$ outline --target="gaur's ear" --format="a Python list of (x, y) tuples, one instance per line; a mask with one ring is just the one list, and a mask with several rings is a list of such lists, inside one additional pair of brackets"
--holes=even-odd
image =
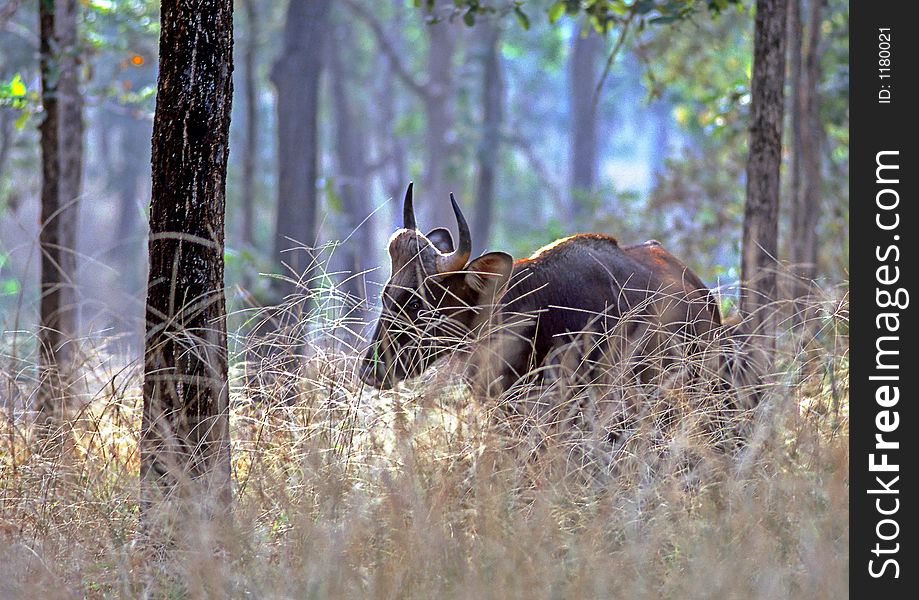
[(454, 251), (454, 244), (452, 236), (449, 230), (440, 226), (430, 231), (426, 236), (440, 253), (450, 253)]
[(490, 252), (483, 255), (470, 262), (466, 268), (465, 282), (471, 288), (480, 294), (484, 300), (489, 302), (501, 295), (510, 277), (513, 266), (513, 259), (509, 254), (502, 252)]

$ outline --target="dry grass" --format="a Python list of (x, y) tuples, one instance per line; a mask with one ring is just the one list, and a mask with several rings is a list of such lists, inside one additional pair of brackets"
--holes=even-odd
[[(657, 392), (608, 380), (576, 386), (559, 384), (513, 390), (499, 404), (472, 396), (445, 364), (424, 382), (378, 395), (355, 383), (355, 353), (329, 341), (339, 329), (324, 309), (304, 316), (325, 328), (309, 335), (309, 349), (294, 378), (254, 377), (240, 366), (254, 342), (241, 343), (233, 375), (231, 419), (236, 502), (232, 523), (184, 522), (170, 551), (152, 557), (139, 536), (137, 441), (141, 406), (138, 365), (116, 367), (118, 358), (87, 350), (84, 409), (65, 424), (75, 441), (71, 455), (48, 460), (23, 411), (6, 410), (0, 451), (0, 598), (145, 597), (334, 598), (837, 598), (847, 596), (848, 497), (847, 352), (845, 309), (828, 300), (812, 307), (821, 328), (819, 351), (797, 352), (796, 329), (784, 328), (776, 371), (758, 409), (725, 416), (724, 407), (704, 386), (681, 386)], [(26, 398), (31, 386), (12, 365), (3, 379)], [(298, 399), (292, 404), (270, 402), (278, 385), (294, 385)], [(260, 371), (291, 364), (267, 354)], [(744, 444), (725, 443), (725, 436), (743, 430)]]

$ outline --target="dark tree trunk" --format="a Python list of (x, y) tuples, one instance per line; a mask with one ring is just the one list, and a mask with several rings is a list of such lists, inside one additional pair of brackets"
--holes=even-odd
[[(243, 146), (241, 186), (242, 190), (242, 209), (240, 233), (240, 241), (243, 246), (252, 247), (254, 243), (255, 179), (258, 148), (259, 115), (258, 108), (258, 94), (256, 76), (256, 52), (258, 41), (258, 21), (253, 0), (243, 0), (242, 4), (245, 14), (247, 28), (243, 56), (243, 96), (245, 112), (245, 138)], [(251, 282), (246, 281), (244, 286), (248, 287)]]
[(597, 65), (603, 46), (603, 40), (592, 32), (585, 36), (575, 33), (569, 65), (569, 106), (571, 122), (570, 127), (570, 175), (571, 207), (574, 218), (579, 221), (590, 215), (589, 196), (596, 190), (598, 169), (597, 108), (594, 102), (594, 97), (597, 75)]
[(475, 211), (472, 226), (473, 251), (479, 253), (487, 247), (492, 230), (491, 226), (495, 216), (495, 178), (500, 154), (499, 150), (503, 120), (504, 84), (499, 49), (500, 29), (496, 23), (489, 21), (479, 25), (481, 32), (483, 72), (482, 89), (482, 103), (483, 117), (481, 138), (477, 154), (478, 176), (475, 197)]
[(79, 88), (79, 56), (77, 28), (79, 9), (79, 0), (49, 0), (39, 3), (40, 39), (40, 65), (42, 88), (42, 100), (45, 117), (40, 126), (42, 158), (41, 218), (40, 245), (42, 253), (41, 266), (41, 292), (39, 338), (42, 379), (38, 408), (46, 421), (60, 415), (66, 407), (66, 398), (74, 395), (71, 377), (75, 354), (77, 314), (74, 292), (74, 279), (76, 271), (75, 241), (82, 168), (82, 99)]
[(60, 135), (60, 182), (61, 204), (59, 217), (62, 252), (62, 270), (69, 275), (69, 285), (62, 289), (64, 296), (63, 312), (65, 321), (71, 323), (72, 331), (76, 334), (78, 319), (75, 283), (74, 279), (77, 271), (76, 246), (79, 202), (82, 188), (83, 146), (84, 125), (83, 120), (83, 101), (79, 85), (80, 54), (78, 29), (80, 0), (58, 0), (59, 63), (58, 104)]
[(40, 366), (42, 370), (42, 389), (38, 407), (45, 419), (52, 420), (63, 407), (61, 372), (59, 365), (58, 349), (64, 346), (66, 324), (62, 323), (62, 288), (65, 284), (65, 276), (60, 267), (62, 254), (59, 229), (60, 219), (55, 218), (60, 206), (59, 98), (57, 91), (57, 79), (53, 76), (57, 60), (52, 48), (57, 45), (55, 27), (56, 7), (54, 2), (40, 2), (39, 7), (40, 31), (40, 64), (44, 118), (40, 125), (42, 162), (41, 208), (39, 240), (41, 249), (41, 289), (39, 338), (40, 350)]
[[(323, 51), (330, 0), (289, 0), (282, 52), (272, 70), (271, 78), (277, 90), (278, 172), (278, 197), (274, 247), (275, 259), (287, 265), (282, 271), (285, 277), (303, 278), (304, 284), (310, 280), (314, 255), (309, 249), (316, 245), (318, 209), (317, 179), (319, 158), (318, 136), (319, 85), (323, 59)], [(295, 292), (298, 286), (279, 280), (277, 292), (283, 297)]]
[(810, 0), (806, 43), (804, 47), (804, 65), (798, 96), (798, 109), (800, 113), (799, 135), (801, 189), (793, 199), (792, 211), (791, 254), (790, 259), (796, 270), (797, 279), (795, 293), (796, 298), (802, 298), (809, 293), (810, 287), (817, 274), (818, 223), (819, 219), (822, 180), (821, 173), (821, 144), (823, 133), (819, 112), (820, 42), (821, 8), (822, 0)]
[(224, 285), (224, 229), (226, 173), (232, 94), (233, 0), (201, 0), (193, 6), (180, 0), (162, 0), (158, 87), (152, 146), (152, 193), (149, 248), (150, 261), (146, 316), (146, 337), (141, 444), (142, 505), (146, 507), (161, 495), (190, 492), (205, 505), (207, 512), (220, 512), (231, 502), (231, 487), (226, 320)]
[(328, 53), (332, 88), (335, 124), (335, 146), (339, 175), (339, 194), (342, 201), (344, 216), (343, 247), (338, 251), (346, 254), (348, 272), (342, 290), (361, 305), (354, 317), (362, 318), (363, 301), (368, 297), (362, 272), (373, 262), (370, 250), (374, 244), (373, 228), (370, 220), (368, 168), (365, 143), (358, 125), (364, 120), (359, 109), (351, 100), (358, 101), (359, 95), (349, 92), (346, 65), (350, 64), (349, 51), (357, 43), (353, 29), (340, 24), (336, 29), (336, 48)]
[(751, 326), (762, 335), (767, 347), (774, 345), (775, 327), (774, 310), (760, 310), (776, 298), (776, 267), (782, 142), (787, 14), (787, 0), (758, 0), (756, 6), (749, 155), (747, 169), (746, 200), (743, 229), (741, 313), (752, 316)]

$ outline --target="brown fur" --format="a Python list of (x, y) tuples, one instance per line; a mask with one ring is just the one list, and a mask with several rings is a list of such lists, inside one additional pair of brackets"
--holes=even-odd
[(650, 354), (661, 352), (662, 346), (696, 338), (708, 338), (721, 323), (717, 303), (705, 284), (687, 267), (655, 241), (621, 248), (615, 238), (600, 234), (581, 234), (562, 239), (539, 250), (529, 257), (515, 262), (512, 276), (494, 319), (502, 324), (497, 335), (504, 338), (500, 343), (500, 368), (495, 366), (496, 356), (489, 359), (491, 373), (486, 377), (503, 389), (531, 369), (542, 365), (553, 350), (575, 341), (586, 332), (607, 333), (616, 327), (621, 317), (628, 313), (634, 322), (636, 333), (641, 323), (660, 333), (643, 352)]
[(650, 353), (671, 342), (662, 340), (704, 338), (721, 324), (719, 311), (710, 291), (697, 276), (656, 241), (621, 248), (615, 238), (600, 234), (582, 234), (561, 239), (514, 263), (505, 253), (489, 253), (471, 261), (463, 272), (436, 274), (430, 259), (433, 244), (417, 231), (399, 230), (390, 241), (393, 275), (383, 294), (383, 312), (362, 370), (364, 380), (381, 388), (421, 372), (434, 360), (450, 351), (468, 346), (473, 338), (485, 336), (476, 349), (479, 372), (491, 390), (504, 390), (533, 367), (542, 365), (553, 350), (570, 343), (587, 332), (609, 333), (627, 313), (630, 317), (629, 327), (640, 325), (660, 329), (662, 338), (644, 350)]

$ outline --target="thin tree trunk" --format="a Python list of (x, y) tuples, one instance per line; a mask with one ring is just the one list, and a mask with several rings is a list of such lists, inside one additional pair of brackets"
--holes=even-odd
[(287, 9), (282, 51), (271, 69), (270, 78), (276, 89), (278, 160), (277, 208), (273, 249), (282, 277), (273, 283), (273, 294), (278, 305), (272, 314), (255, 328), (250, 363), (271, 364), (271, 369), (255, 368), (248, 378), (253, 387), (251, 397), (257, 398), (262, 396), (291, 403), (295, 400), (299, 384), (298, 365), (301, 346), (302, 308), (312, 303), (310, 293), (317, 270), (315, 249), (318, 234), (319, 194), (317, 185), (320, 156), (318, 122), (321, 74), (323, 67), (327, 24), (331, 0), (290, 0)]
[(807, 33), (807, 42), (804, 48), (804, 68), (799, 95), (800, 127), (800, 164), (802, 185), (796, 202), (793, 206), (792, 231), (792, 250), (791, 261), (795, 266), (797, 277), (796, 298), (803, 298), (809, 294), (811, 283), (817, 275), (818, 226), (820, 207), (822, 179), (821, 174), (821, 142), (823, 134), (819, 111), (820, 52), (821, 0), (810, 0)]
[(417, 204), (423, 214), (427, 215), (425, 228), (446, 227), (457, 235), (448, 196), (451, 191), (458, 192), (456, 184), (450, 177), (450, 147), (449, 136), (454, 123), (453, 106), (453, 70), (452, 63), (456, 45), (456, 35), (447, 19), (442, 19), (438, 22), (426, 25), (428, 39), (426, 96), (424, 102), (426, 120), (425, 141), (427, 152), (423, 182), (422, 200)]
[[(278, 200), (274, 247), (275, 258), (290, 267), (281, 272), (286, 276), (303, 277), (303, 285), (308, 285), (312, 272), (314, 253), (310, 250), (316, 243), (318, 211), (318, 193), (317, 186), (319, 155), (318, 138), (319, 85), (323, 59), (323, 47), (326, 36), (326, 23), (331, 0), (290, 0), (285, 28), (283, 49), (272, 70), (271, 78), (277, 90), (278, 173)], [(279, 280), (277, 291), (282, 298), (297, 291), (296, 285)]]
[[(408, 181), (407, 151), (403, 136), (396, 135), (394, 129), (397, 118), (397, 112), (400, 107), (397, 92), (394, 58), (383, 53), (382, 59), (383, 64), (381, 69), (379, 99), (378, 104), (379, 114), (378, 125), (380, 142), (385, 145), (389, 166), (384, 182), (386, 193), (391, 201), (390, 219), (392, 230), (402, 226), (402, 212), (401, 199)], [(397, 33), (403, 25), (402, 13), (396, 10), (391, 26)], [(394, 35), (392, 43), (395, 54), (402, 51), (402, 40)]]
[(650, 115), (654, 130), (651, 163), (651, 175), (655, 178), (659, 177), (663, 174), (669, 154), (670, 137), (671, 123), (670, 118), (671, 106), (662, 99), (659, 99), (651, 105)]
[[(453, 105), (454, 82), (452, 64), (456, 46), (456, 31), (448, 18), (440, 18), (437, 22), (424, 25), (428, 40), (427, 65), (427, 80), (423, 82), (416, 79), (407, 67), (398, 46), (392, 41), (375, 13), (358, 0), (342, 0), (353, 13), (368, 24), (376, 38), (378, 47), (387, 58), (394, 74), (423, 104), (426, 118), (425, 145), (427, 151), (421, 196), (425, 198), (416, 205), (424, 215), (423, 222), (428, 227), (448, 227), (456, 234), (455, 226), (448, 198), (449, 191), (459, 191), (459, 186), (450, 180), (450, 168), (449, 159), (451, 146), (450, 137), (454, 122)], [(433, 12), (440, 17), (454, 9), (452, 3), (442, 0), (434, 3)], [(399, 186), (402, 190), (390, 192), (395, 198), (399, 198), (404, 187), (404, 182)]]
[[(366, 148), (357, 124), (364, 120), (359, 117), (360, 112), (352, 101), (359, 98), (358, 94), (349, 93), (346, 69), (348, 52), (356, 42), (354, 31), (340, 24), (336, 29), (337, 39), (334, 50), (328, 53), (334, 109), (335, 127), (335, 146), (339, 175), (339, 194), (341, 198), (345, 217), (344, 246), (338, 251), (346, 253), (348, 272), (342, 288), (351, 298), (359, 303), (358, 313), (351, 316), (360, 319), (363, 315), (363, 301), (368, 297), (362, 272), (373, 262), (368, 253), (374, 242), (372, 223), (368, 219), (370, 214)], [(344, 52), (346, 60), (341, 60)]]
[(593, 33), (583, 36), (575, 32), (569, 65), (569, 105), (571, 117), (570, 142), (570, 174), (571, 208), (573, 215), (578, 222), (591, 215), (589, 203), (590, 195), (596, 191), (598, 166), (597, 115), (597, 108), (593, 100), (597, 75), (597, 65), (603, 45), (602, 39)]
[(380, 124), (380, 137), (387, 145), (389, 167), (384, 183), (387, 195), (391, 202), (390, 221), (391, 229), (396, 229), (402, 226), (402, 208), (400, 200), (408, 181), (407, 150), (402, 136), (396, 135), (394, 130), (397, 112), (397, 100), (391, 61), (386, 57), (383, 72), (379, 106)]
[(54, 75), (57, 61), (53, 48), (57, 45), (55, 28), (56, 4), (52, 2), (40, 2), (39, 7), (40, 31), (40, 69), (41, 73), (43, 120), (40, 125), (42, 160), (41, 210), (39, 239), (41, 250), (41, 290), (39, 339), (42, 376), (42, 389), (38, 407), (45, 420), (51, 421), (63, 408), (61, 372), (59, 367), (58, 352), (66, 340), (61, 308), (62, 299), (61, 288), (65, 283), (62, 268), (58, 213), (60, 206), (60, 196), (59, 99), (57, 91), (57, 79)]
[(151, 133), (148, 122), (133, 115), (116, 116), (119, 127), (118, 148), (119, 162), (117, 166), (115, 185), (119, 202), (119, 214), (114, 234), (113, 247), (120, 269), (120, 285), (129, 290), (136, 290), (142, 283), (144, 268), (140, 255), (138, 239), (142, 233), (141, 206), (141, 165), (149, 163), (149, 156), (144, 146)]
[(224, 233), (226, 173), (232, 94), (233, 0), (201, 0), (193, 6), (179, 0), (161, 1), (160, 63), (152, 146), (152, 193), (149, 247), (150, 260), (146, 318), (145, 374), (143, 390), (143, 415), (140, 446), (141, 457), (142, 507), (147, 510), (159, 496), (178, 494), (204, 508), (205, 515), (223, 514), (231, 499), (226, 317), (224, 287)]
[(0, 112), (0, 179), (3, 178), (6, 165), (12, 149), (14, 139), (13, 124), (13, 111), (5, 110)]
[[(114, 188), (118, 203), (118, 214), (111, 240), (109, 255), (111, 263), (115, 268), (110, 285), (133, 297), (146, 283), (147, 264), (143, 241), (147, 234), (144, 209), (149, 205), (145, 167), (150, 164), (151, 123), (137, 114), (130, 113), (126, 115), (107, 115), (96, 122), (117, 130), (114, 136), (104, 134), (98, 142), (108, 146), (114, 145), (114, 151), (110, 153), (108, 148), (100, 150), (100, 155), (118, 158), (112, 168), (114, 181), (110, 182)], [(143, 351), (144, 341), (143, 331), (120, 315), (113, 318), (113, 324), (126, 334), (124, 338), (131, 352), (139, 354)]]
[(77, 315), (74, 293), (74, 278), (76, 270), (75, 242), (82, 167), (82, 105), (78, 77), (79, 58), (77, 27), (80, 3), (76, 0), (50, 0), (39, 3), (40, 39), (40, 66), (42, 86), (42, 100), (45, 117), (40, 126), (42, 156), (41, 227), (39, 240), (42, 253), (41, 268), (41, 292), (39, 338), (42, 379), (38, 408), (46, 423), (62, 415), (75, 392), (71, 387), (75, 355)]
[(58, 0), (58, 28), (60, 49), (58, 94), (59, 104), (60, 148), (61, 208), (59, 218), (63, 253), (61, 257), (64, 273), (69, 275), (70, 285), (62, 289), (64, 320), (72, 324), (72, 332), (76, 334), (78, 321), (78, 305), (76, 299), (75, 277), (77, 269), (76, 245), (79, 201), (82, 187), (83, 143), (84, 128), (83, 117), (83, 101), (79, 86), (80, 52), (78, 30), (79, 14), (81, 2), (77, 0)]
[(743, 230), (741, 312), (752, 317), (751, 327), (763, 337), (765, 349), (774, 348), (776, 328), (774, 310), (765, 307), (776, 298), (776, 267), (784, 98), (785, 56), (787, 20), (787, 0), (757, 0), (754, 37), (754, 57), (752, 77), (752, 97), (749, 154), (747, 168), (746, 200)]
[(478, 164), (478, 177), (475, 198), (475, 210), (472, 227), (472, 236), (474, 251), (480, 252), (487, 247), (492, 231), (491, 225), (495, 217), (495, 179), (500, 153), (501, 130), (503, 126), (504, 106), (504, 84), (499, 49), (500, 30), (497, 23), (488, 21), (479, 25), (482, 31), (482, 60), (483, 64), (482, 97), (483, 122), (480, 142), (477, 154)]
[[(788, 52), (790, 64), (789, 73), (790, 78), (788, 106), (790, 114), (790, 128), (789, 194), (790, 222), (788, 248), (789, 259), (794, 265), (795, 248), (798, 243), (795, 237), (798, 233), (796, 223), (801, 200), (801, 172), (802, 152), (801, 109), (802, 85), (802, 43), (801, 0), (788, 0)], [(792, 282), (792, 296), (796, 297), (799, 292), (798, 282)]]
[[(254, 244), (255, 178), (258, 149), (259, 114), (256, 75), (256, 54), (259, 32), (254, 0), (243, 0), (242, 4), (245, 12), (247, 30), (243, 54), (243, 95), (245, 111), (245, 139), (242, 150), (242, 208), (240, 238), (242, 245), (250, 247)], [(246, 280), (245, 284), (248, 288), (251, 282)]]

